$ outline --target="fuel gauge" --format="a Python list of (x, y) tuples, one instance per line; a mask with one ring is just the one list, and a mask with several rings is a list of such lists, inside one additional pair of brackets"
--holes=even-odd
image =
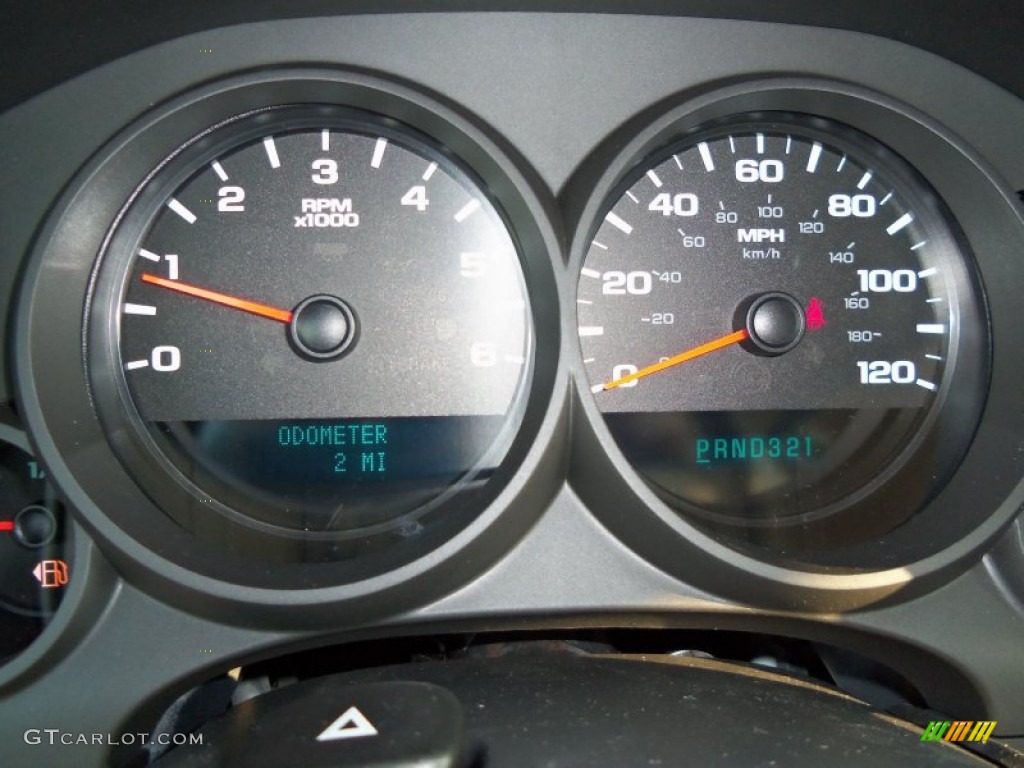
[(65, 524), (63, 511), (42, 469), (28, 450), (27, 443), (20, 432), (0, 424), (0, 664), (9, 660), (33, 641), (47, 625), (60, 603), (70, 576), (65, 545)]

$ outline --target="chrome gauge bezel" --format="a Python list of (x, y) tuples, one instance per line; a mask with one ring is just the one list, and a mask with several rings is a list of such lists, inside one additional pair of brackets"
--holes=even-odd
[[(520, 251), (534, 327), (558, 327), (559, 293), (553, 268), (559, 251), (551, 214), (518, 164), (484, 126), (431, 96), (397, 82), (370, 75), (333, 70), (292, 69), (249, 73), (213, 83), (153, 110), (113, 140), (80, 172), (39, 236), (24, 283), (21, 301), (21, 399), (57, 481), (81, 510), (86, 524), (115, 562), (138, 582), (198, 610), (221, 611), (225, 601), (294, 616), (305, 605), (345, 604), (348, 618), (358, 615), (357, 604), (373, 612), (395, 609), (396, 602), (365, 600), (386, 590), (397, 600), (420, 602), (426, 594), (440, 594), (474, 575), (506, 550), (527, 530), (557, 486), (557, 462), (545, 461), (559, 407), (556, 383), (562, 376), (557, 333), (535, 338), (532, 380), (524, 403), (520, 429), (491, 484), (495, 492), (484, 508), (456, 508), (419, 536), (408, 537), (367, 556), (341, 562), (269, 564), (220, 550), (177, 526), (138, 488), (105, 439), (88, 391), (83, 352), (88, 319), (82, 301), (93, 279), (93, 265), (127, 200), (160, 164), (195, 136), (239, 115), (288, 104), (341, 106), (374, 113), (406, 125), (431, 140), (475, 176), (503, 214)], [(330, 622), (329, 610), (318, 616), (301, 614), (311, 624)]]
[[(962, 372), (975, 383), (950, 391), (950, 401), (966, 395), (968, 413), (988, 397), (974, 440), (949, 483), (915, 514), (901, 517), (891, 529), (825, 549), (802, 549), (798, 544), (813, 521), (798, 523), (791, 541), (774, 548), (749, 546), (742, 538), (683, 517), (647, 486), (618, 448), (593, 399), (578, 343), (570, 363), (576, 384), (574, 407), (584, 416), (574, 420), (571, 484), (604, 524), (642, 556), (681, 579), (740, 600), (831, 609), (858, 605), (899, 593), (923, 589), (970, 557), (1004, 525), (1016, 506), (1009, 500), (1013, 483), (991, 484), (979, 493), (989, 467), (981, 467), (981, 456), (1001, 455), (1011, 442), (992, 419), (1008, 419), (1020, 429), (1024, 420), (1012, 408), (1009, 384), (994, 367), (990, 387), (986, 371)], [(1010, 272), (1009, 250), (1024, 234), (1008, 193), (970, 149), (914, 109), (874, 92), (840, 83), (817, 80), (778, 79), (732, 84), (653, 109), (612, 136), (594, 156), (606, 162), (604, 175), (575, 191), (582, 199), (568, 267), (574, 284), (600, 217), (634, 171), (658, 152), (698, 132), (743, 116), (780, 112), (814, 116), (848, 126), (884, 144), (916, 170), (947, 205), (974, 257), (989, 303), (989, 316), (979, 315), (961, 337), (962, 345), (986, 338), (989, 318), (996, 328), (992, 353), (1012, 355), (1008, 336), (1020, 335), (1012, 327), (1000, 332), (999, 317), (1013, 317), (1005, 285)], [(999, 225), (993, 226), (992, 207), (1000, 209)], [(562, 327), (567, 336), (576, 330), (571, 322)], [(841, 524), (828, 535), (843, 535)]]

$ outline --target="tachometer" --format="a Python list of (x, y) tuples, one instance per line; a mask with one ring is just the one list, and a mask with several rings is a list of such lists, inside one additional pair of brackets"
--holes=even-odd
[(296, 106), (262, 110), (228, 121), (183, 147), (142, 185), (106, 244), (89, 308), (89, 361), (98, 410), (119, 457), (158, 505), (191, 531), (239, 546), (222, 521), (306, 541), (304, 559), (335, 559), (342, 550), (341, 540), (385, 530), (414, 535), (420, 515), (453, 499), (468, 505), (508, 452), (523, 412), (533, 357), (529, 301), (516, 241), (485, 189), (438, 146), (409, 127), (353, 109)]
[(985, 368), (986, 349), (960, 343), (962, 323), (983, 336), (983, 315), (970, 260), (952, 220), (923, 179), (883, 145), (843, 125), (802, 115), (763, 113), (737, 118), (700, 131), (658, 153), (630, 174), (606, 208), (586, 253), (578, 283), (578, 331), (588, 383), (609, 430), (628, 461), (671, 506), (715, 523), (765, 529), (856, 508), (863, 514), (849, 525), (861, 536), (877, 534), (933, 494), (963, 454), (975, 420), (944, 417), (942, 405), (960, 370)]

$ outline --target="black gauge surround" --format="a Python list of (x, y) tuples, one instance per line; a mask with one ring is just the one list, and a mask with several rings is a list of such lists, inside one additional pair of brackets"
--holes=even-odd
[[(728, 506), (715, 510), (683, 500), (647, 478), (616, 439), (592, 389), (618, 376), (591, 374), (580, 340), (573, 366), (581, 418), (575, 421), (571, 484), (611, 531), (649, 561), (687, 581), (752, 603), (837, 609), (914, 594), (952, 573), (974, 547), (991, 538), (1013, 513), (1012, 504), (1003, 504), (1009, 489), (978, 481), (991, 473), (985, 460), (1021, 423), (1006, 398), (1008, 382), (990, 362), (1008, 338), (988, 335), (994, 318), (1014, 311), (999, 279), (1013, 270), (1005, 243), (1019, 238), (1018, 221), (1010, 215), (993, 231), (992, 209), (1013, 209), (1012, 194), (994, 184), (991, 171), (952, 135), (905, 105), (874, 92), (841, 83), (810, 79), (773, 79), (730, 84), (655, 107), (612, 135), (593, 156), (602, 158), (607, 170), (599, 177), (580, 174), (573, 192), (581, 198), (569, 267), (578, 282), (588, 254), (609, 212), (639, 178), (681, 147), (692, 147), (699, 170), (704, 171), (697, 143), (726, 138), (745, 123), (755, 158), (758, 128), (794, 120), (821, 146), (857, 148), (867, 164), (887, 168), (897, 186), (919, 190), (929, 210), (936, 211), (956, 266), (949, 288), (962, 310), (956, 351), (975, 363), (956, 367), (956, 385), (937, 393), (904, 436), (903, 453), (897, 452), (888, 475), (862, 489), (870, 503), (856, 496), (816, 505), (787, 518), (755, 517)], [(772, 292), (806, 310), (808, 300), (780, 281), (748, 290), (743, 300), (721, 307), (726, 316), (718, 333), (700, 335), (658, 355), (667, 358), (747, 327), (745, 310)], [(736, 348), (757, 363), (785, 360), (790, 351), (773, 357), (772, 350)], [(588, 330), (580, 337), (580, 304), (565, 332), (586, 343)], [(1000, 413), (1007, 427), (990, 430), (990, 413)], [(797, 352), (814, 332), (804, 327), (798, 334)], [(609, 360), (643, 367), (660, 360)], [(573, 300), (594, 300), (574, 291)]]
[[(557, 333), (533, 340), (532, 328), (557, 326), (559, 305), (550, 255), (557, 246), (547, 212), (514, 162), (476, 123), (411, 88), (371, 76), (303, 69), (247, 74), (212, 84), (158, 108), (109, 144), (81, 173), (40, 240), (40, 259), (27, 280), (35, 308), (60, 306), (46, 324), (47, 366), (56, 377), (79, 382), (89, 366), (88, 399), (68, 398), (64, 387), (35, 387), (60, 445), (53, 472), (78, 504), (97, 538), (110, 544), (113, 559), (171, 597), (217, 614), (225, 599), (316, 624), (330, 617), (296, 613), (307, 602), (343, 601), (352, 617), (363, 597), (386, 589), (399, 599), (448, 590), (505, 550), (530, 524), (556, 486), (557, 462), (545, 461), (557, 412), (551, 397), (559, 366)], [(422, 319), (427, 300), (459, 304), (459, 289), (490, 266), (504, 277), (476, 308), (506, 300), (512, 321), (494, 326), (485, 315), (428, 327), (454, 341), (432, 362), (422, 327), (407, 355), (435, 366), (433, 371), (412, 371), (436, 399), (458, 398), (459, 381), (494, 360), (503, 373), (469, 386), (492, 401), (475, 407), (471, 397), (438, 434), (434, 418), (407, 383), (368, 377), (365, 396), (410, 413), (328, 410), (276, 414), (273, 433), (316, 430), (333, 440), (405, 438), (431, 458), (430, 482), (390, 492), (385, 482), (380, 512), (372, 505), (373, 483), (355, 483), (363, 512), (341, 525), (328, 524), (323, 497), (297, 514), (286, 494), (310, 488), (306, 476), (287, 488), (256, 471), (240, 480), (235, 468), (215, 463), (225, 454), (194, 443), (194, 430), (145, 426), (135, 405), (146, 397), (144, 386), (118, 374), (123, 361), (153, 360), (153, 348), (180, 345), (152, 342), (125, 322), (154, 319), (149, 309), (124, 313), (125, 304), (152, 307), (183, 328), (206, 311), (225, 308), (226, 323), (248, 318), (216, 302), (198, 300), (199, 307), (174, 312), (171, 300), (195, 298), (167, 288), (155, 302), (132, 293), (161, 286), (141, 284), (125, 263), (147, 244), (138, 240), (167, 223), (157, 212), (188, 222), (166, 204), (177, 191), (200, 179), (222, 185), (210, 163), (218, 160), (233, 182), (245, 175), (230, 168), (232, 151), (257, 153), (272, 171), (264, 140), (273, 134), (282, 166), (295, 144), (314, 153), (302, 165), (321, 159), (325, 128), (332, 147), (349, 140), (370, 152), (362, 161), (368, 174), (380, 138), (387, 139), (385, 159), (417, 165), (403, 196), (431, 169), (441, 186), (435, 203), (459, 203), (419, 231), (426, 238), (475, 221), (503, 251), (492, 263), (476, 252), (486, 248), (452, 239), (446, 296), (423, 274), (398, 289), (431, 293), (410, 314)], [(323, 315), (302, 327), (259, 317), (274, 336), (274, 354), (304, 370), (323, 371), (374, 356), (387, 369), (382, 341), (394, 342), (406, 317), (400, 302), (388, 318), (370, 306), (366, 291), (387, 293), (387, 275), (378, 274), (355, 292), (324, 279), (284, 297), (244, 289), (232, 295), (295, 313), (311, 306)], [(419, 192), (377, 222), (384, 229), (400, 213), (425, 214)], [(428, 447), (454, 432), (463, 432), (454, 458)], [(396, 226), (384, 236), (392, 253), (415, 250)], [(252, 414), (235, 413), (232, 439), (251, 437)], [(334, 169), (324, 164), (301, 173), (307, 184)], [(148, 345), (149, 357), (115, 344), (121, 331), (128, 344)], [(178, 255), (181, 283), (186, 284), (184, 255), (161, 246), (161, 256)], [(267, 231), (241, 232), (251, 251)], [(72, 263), (73, 279), (54, 280), (52, 271)], [(331, 324), (341, 316), (349, 328), (333, 341)], [(173, 368), (178, 356), (163, 349), (158, 365)], [(287, 460), (262, 465), (268, 475), (287, 470)], [(156, 275), (169, 280), (170, 260), (161, 258)], [(289, 210), (283, 221), (290, 229), (305, 212)], [(77, 291), (90, 297), (88, 306), (71, 309)], [(401, 450), (383, 460), (397, 471)], [(49, 351), (78, 349), (79, 360)], [(220, 405), (236, 409), (250, 406), (221, 399)], [(203, 285), (227, 295), (227, 284)], [(322, 449), (305, 456), (317, 465)], [(329, 262), (327, 251), (309, 257)]]
[[(714, 122), (644, 160), (614, 193), (581, 266), (577, 295), (578, 334), (591, 391), (621, 451), (667, 503), (687, 514), (769, 545), (779, 538), (777, 529), (822, 521), (818, 535), (805, 528), (800, 545), (826, 549), (876, 537), (895, 527), (938, 492), (964, 454), (980, 415), (989, 356), (985, 312), (972, 258), (955, 221), (922, 178), (884, 146), (842, 124), (805, 114), (766, 112)], [(943, 408), (948, 391), (970, 391), (971, 407)], [(840, 536), (830, 516), (845, 516), (851, 522)]]

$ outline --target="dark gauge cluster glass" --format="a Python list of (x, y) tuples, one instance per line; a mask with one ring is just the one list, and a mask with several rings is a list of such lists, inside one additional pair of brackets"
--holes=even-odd
[(304, 558), (329, 560), (354, 554), (343, 541), (387, 531), (415, 535), (421, 516), (452, 503), (479, 505), (485, 485), (507, 454), (522, 418), (533, 362), (531, 312), (517, 242), (484, 188), (437, 146), (412, 129), (358, 110), (301, 106), (264, 110), (229, 121), (187, 146), (143, 185), (104, 251), (90, 307), (89, 362), (101, 417), (120, 458), (159, 506), (187, 529), (216, 539), (226, 520), (260, 532), (306, 542)]
[(64, 513), (41, 467), (29, 452), (23, 435), (7, 427), (0, 426), (0, 665), (12, 658), (30, 644), (43, 630), (60, 604), (70, 578), (70, 565), (66, 547)]
[(745, 529), (755, 541), (772, 541), (772, 530), (845, 513), (846, 536), (824, 535), (812, 545), (826, 547), (881, 534), (934, 495), (964, 454), (982, 404), (979, 392), (970, 414), (943, 412), (945, 398), (963, 370), (975, 375), (987, 365), (983, 310), (971, 261), (954, 221), (922, 178), (885, 146), (843, 125), (795, 114), (768, 114), (737, 118), (697, 132), (651, 157), (613, 194), (584, 256), (577, 293), (578, 332), (589, 386), (610, 433), (627, 460), (671, 507), (712, 525)]

